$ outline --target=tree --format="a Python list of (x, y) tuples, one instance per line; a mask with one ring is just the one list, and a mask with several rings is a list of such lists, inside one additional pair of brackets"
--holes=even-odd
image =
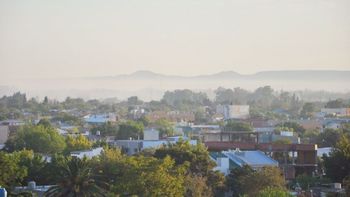
[(325, 108), (341, 108), (346, 107), (346, 104), (345, 104), (343, 99), (335, 99), (337, 100), (332, 100), (326, 103)]
[(250, 104), (262, 109), (270, 109), (272, 102), (275, 98), (275, 97), (273, 94), (273, 89), (269, 86), (265, 86), (263, 87), (259, 87), (259, 88), (255, 90), (250, 99)]
[(41, 125), (48, 128), (52, 128), (52, 126), (49, 120), (44, 118), (45, 119), (40, 119), (40, 120), (37, 124), (37, 125)]
[(100, 131), (101, 136), (117, 136), (118, 132), (118, 125), (114, 124), (110, 122), (106, 122), (106, 123), (101, 124), (103, 125), (96, 126), (91, 129), (92, 132), (96, 134), (97, 131)]
[(204, 145), (200, 143), (196, 145), (191, 145), (188, 141), (180, 140), (174, 144), (170, 143), (156, 150), (155, 155), (156, 158), (165, 158), (167, 155), (174, 159), (177, 165), (181, 165), (188, 161), (190, 166), (189, 169), (191, 173), (199, 175), (206, 176), (211, 171), (214, 166), (215, 168), (215, 162), (212, 161), (209, 156), (209, 153)]
[(284, 123), (280, 123), (275, 126), (278, 127), (283, 127), (293, 129), (293, 131), (299, 133), (297, 134), (302, 135), (305, 131), (305, 130), (301, 125), (296, 122), (282, 122)]
[(110, 148), (105, 148), (101, 155), (97, 158), (92, 159), (92, 165), (94, 169), (98, 176), (100, 176), (103, 180), (107, 182), (108, 181), (112, 185), (116, 183), (116, 180), (119, 175), (118, 173), (120, 169), (119, 168), (119, 164), (123, 156), (120, 149)]
[(186, 191), (184, 196), (189, 197), (209, 197), (213, 196), (213, 193), (211, 189), (207, 184), (207, 178), (205, 177), (193, 175), (190, 174), (186, 176), (185, 181)]
[(170, 157), (166, 157), (163, 159), (157, 159), (153, 157), (132, 156), (130, 157), (123, 157), (116, 165), (116, 172), (112, 173), (116, 175), (116, 181), (112, 188), (112, 191), (117, 194), (120, 194), (124, 196), (130, 196), (134, 195), (139, 196), (155, 196), (153, 197), (171, 196), (178, 197), (183, 196), (185, 190), (184, 187), (184, 171), (185, 166), (175, 166), (175, 162)]
[(260, 191), (269, 187), (284, 189), (285, 187), (285, 181), (281, 171), (278, 167), (264, 167), (260, 170), (255, 171), (250, 168), (246, 166), (241, 169), (234, 169), (230, 174), (228, 180), (229, 187), (233, 192), (234, 196), (237, 196), (245, 194), (249, 196), (257, 196)]
[(313, 113), (315, 112), (315, 105), (312, 103), (308, 102), (304, 104), (300, 114), (301, 114), (301, 116), (305, 118), (309, 118), (313, 117)]
[(43, 104), (47, 105), (49, 102), (48, 98), (49, 97), (45, 96), (43, 102)]
[(243, 104), (247, 104), (250, 93), (249, 91), (248, 93), (248, 91), (238, 87), (236, 87), (235, 89), (234, 87), (233, 98), (233, 104), (241, 105)]
[(56, 186), (52, 186), (46, 193), (45, 191), (45, 196), (49, 197), (60, 196), (69, 196), (73, 197), (80, 196), (105, 196), (105, 189), (108, 185), (106, 183), (99, 181), (95, 178), (91, 166), (90, 168), (87, 159), (80, 159), (76, 157), (70, 159), (66, 158), (66, 160), (62, 166), (61, 165), (58, 172), (57, 172), (60, 176), (60, 180)]
[(66, 150), (67, 152), (83, 150), (87, 150), (92, 148), (92, 142), (91, 142), (84, 136), (80, 134), (76, 137), (73, 137), (70, 135), (69, 134), (66, 138), (66, 143), (67, 145)]
[(258, 197), (292, 197), (292, 196), (287, 190), (279, 188), (267, 187), (269, 188), (266, 188), (260, 191), (259, 192), (257, 196)]
[(143, 103), (141, 100), (139, 100), (137, 96), (131, 96), (133, 97), (129, 97), (127, 101), (128, 105), (139, 105)]
[(206, 100), (208, 99), (206, 94), (201, 92), (197, 93), (187, 89), (183, 89), (185, 90), (176, 90), (172, 92), (170, 91), (166, 91), (163, 96), (162, 101), (163, 101), (172, 106), (173, 106), (178, 109), (186, 109), (191, 108), (194, 106), (203, 105)]
[(341, 132), (340, 130), (330, 129), (325, 129), (323, 132), (318, 135), (316, 139), (316, 143), (321, 147), (334, 147), (340, 138), (342, 133)]
[(244, 194), (241, 178), (245, 176), (247, 176), (253, 173), (254, 172), (252, 168), (247, 165), (243, 165), (245, 166), (234, 168), (232, 169), (226, 179), (226, 184), (232, 193), (234, 197), (236, 197), (240, 196)]
[(326, 176), (330, 178), (332, 181), (337, 182), (341, 182), (348, 176), (350, 176), (350, 137), (347, 135), (342, 135), (340, 139), (337, 143), (335, 147), (328, 156), (324, 155), (323, 157), (325, 170), (326, 172)]
[(46, 160), (44, 159), (42, 155), (38, 154), (35, 154), (33, 151), (29, 150), (22, 150), (14, 153), (17, 154), (19, 158), (19, 165), (27, 169), (27, 176), (23, 178), (22, 184), (26, 184), (30, 181), (34, 181), (39, 184), (47, 184), (46, 179), (45, 168), (47, 164)]
[(304, 190), (308, 190), (311, 188), (309, 187), (314, 187), (318, 185), (319, 184), (329, 184), (330, 182), (331, 181), (327, 178), (311, 176), (304, 174), (300, 174), (302, 175), (298, 175), (295, 179), (294, 182), (296, 184), (298, 183), (300, 187)]
[(51, 119), (52, 122), (59, 122), (68, 124), (73, 125), (82, 125), (82, 121), (78, 117), (71, 115), (67, 113), (62, 113), (64, 112), (60, 113), (56, 116)]
[(210, 189), (214, 192), (219, 193), (224, 186), (224, 179), (222, 174), (216, 172), (212, 169), (217, 165), (209, 158), (209, 153), (204, 145), (200, 143), (196, 145), (192, 145), (187, 141), (181, 140), (174, 144), (169, 144), (160, 148), (156, 150), (154, 156), (161, 159), (169, 156), (175, 160), (176, 165), (189, 165), (188, 171), (187, 173), (205, 178), (207, 178), (207, 185), (212, 188)]
[(63, 151), (66, 145), (63, 137), (59, 135), (57, 131), (53, 128), (49, 127), (45, 127), (41, 125), (37, 126), (26, 125), (20, 128), (16, 135), (11, 137), (6, 143), (5, 148), (6, 150), (11, 151), (26, 149), (32, 150), (37, 153), (41, 153), (48, 154), (58, 153)]
[(127, 140), (131, 138), (134, 139), (142, 139), (143, 137), (143, 133), (144, 127), (142, 123), (140, 122), (131, 121), (127, 121), (119, 124), (119, 130), (117, 134), (117, 139), (122, 140)]
[(250, 124), (243, 122), (234, 121), (230, 120), (232, 121), (228, 121), (224, 127), (224, 130), (227, 131), (251, 131), (253, 130)]
[(159, 133), (161, 137), (169, 136), (173, 136), (175, 132), (173, 126), (173, 124), (165, 119), (163, 117), (162, 119), (158, 119), (154, 124), (156, 128), (157, 129), (158, 129), (160, 133)]
[(234, 91), (233, 93), (232, 89), (227, 89), (220, 87), (216, 90), (215, 91), (216, 97), (215, 99), (216, 103), (223, 104), (231, 104), (233, 102), (234, 96)]
[(18, 184), (23, 180), (26, 175), (27, 177), (27, 171), (26, 167), (22, 166), (19, 165), (20, 159), (17, 153), (7, 153), (0, 151), (0, 185), (8, 189)]

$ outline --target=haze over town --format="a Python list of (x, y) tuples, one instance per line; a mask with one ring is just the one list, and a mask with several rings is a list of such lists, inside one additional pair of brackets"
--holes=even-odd
[(65, 0), (53, 1), (31, 0), (0, 0), (0, 197), (22, 196), (55, 197), (123, 197), (127, 196), (144, 197), (350, 197), (350, 0), (108, 0)]

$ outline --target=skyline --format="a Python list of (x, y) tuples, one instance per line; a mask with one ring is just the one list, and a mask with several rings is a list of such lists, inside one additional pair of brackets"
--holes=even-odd
[(350, 70), (350, 13), (350, 2), (345, 0), (330, 1), (326, 0), (295, 1), (289, 0), (285, 1), (269, 0), (262, 1), (254, 0), (245, 1), (241, 0), (203, 1), (180, 1), (172, 2), (156, 0), (146, 1), (122, 1), (105, 3), (97, 1), (62, 1), (56, 2), (0, 0), (0, 67), (6, 74), (3, 80), (22, 78), (48, 78), (109, 76), (132, 73), (141, 70), (147, 70), (157, 73), (186, 76), (211, 74), (223, 71), (233, 71), (243, 74), (253, 74), (261, 71), (278, 70)]

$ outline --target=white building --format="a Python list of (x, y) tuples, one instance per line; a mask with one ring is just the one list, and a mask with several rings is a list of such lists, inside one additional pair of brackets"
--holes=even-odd
[(123, 150), (126, 154), (131, 155), (132, 155), (141, 151), (145, 149), (152, 148), (158, 148), (164, 145), (166, 145), (170, 143), (175, 143), (179, 141), (180, 139), (187, 140), (188, 140), (191, 145), (196, 145), (198, 141), (194, 140), (189, 140), (185, 137), (179, 136), (181, 137), (178, 136), (174, 137), (168, 137), (167, 139), (161, 140), (117, 140), (110, 142), (109, 141), (109, 145), (117, 147)]
[(144, 140), (159, 140), (159, 131), (155, 129), (148, 129), (144, 130)]
[(350, 108), (322, 108), (321, 110), (321, 114), (322, 113), (326, 115), (330, 115), (342, 117), (345, 116), (350, 116)]
[(85, 157), (90, 158), (97, 156), (98, 156), (102, 153), (103, 149), (102, 147), (99, 147), (91, 150), (75, 151), (71, 152), (71, 156), (73, 157), (77, 157), (81, 159)]
[(1, 146), (4, 145), (8, 138), (10, 133), (9, 127), (8, 126), (0, 125), (0, 148), (1, 150)]
[(216, 112), (223, 115), (225, 120), (234, 119), (248, 119), (249, 117), (249, 109), (250, 109), (249, 105), (218, 105), (216, 109)]

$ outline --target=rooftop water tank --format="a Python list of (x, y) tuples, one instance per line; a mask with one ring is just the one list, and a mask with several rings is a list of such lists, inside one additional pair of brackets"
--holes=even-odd
[(36, 187), (36, 182), (35, 181), (32, 181), (28, 182), (28, 189), (30, 190), (34, 190)]

